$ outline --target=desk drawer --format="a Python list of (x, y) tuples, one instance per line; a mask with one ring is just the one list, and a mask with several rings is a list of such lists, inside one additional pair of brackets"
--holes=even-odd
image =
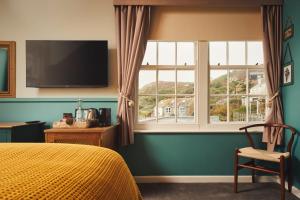
[(79, 133), (62, 133), (56, 132), (58, 133), (47, 133), (46, 136), (46, 142), (51, 143), (63, 143), (78, 144), (82, 144), (91, 145), (100, 146), (101, 143), (100, 139), (101, 141), (100, 135), (96, 133), (83, 134)]

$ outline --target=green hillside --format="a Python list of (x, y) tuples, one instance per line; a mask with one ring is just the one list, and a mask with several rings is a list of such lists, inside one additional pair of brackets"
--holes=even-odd
[[(175, 84), (174, 82), (160, 81), (158, 84), (158, 94), (174, 94), (175, 92)], [(180, 82), (178, 83), (177, 84), (177, 94), (193, 94), (194, 92), (194, 83), (188, 82)], [(144, 86), (143, 88), (139, 89), (139, 93), (140, 95), (145, 94), (156, 94), (156, 85), (155, 81)]]
[[(245, 72), (241, 70), (236, 70), (230, 73), (230, 77), (229, 90), (230, 94), (246, 94)], [(140, 96), (139, 101), (139, 115), (142, 117), (150, 117), (154, 111), (153, 111), (156, 104), (156, 96)], [(218, 116), (223, 121), (227, 119), (227, 107), (226, 102), (222, 102), (222, 98), (210, 98), (210, 115)], [(227, 73), (217, 78), (210, 82), (210, 94), (227, 94)], [(160, 81), (158, 84), (158, 94), (175, 94), (175, 82)], [(233, 115), (233, 113), (246, 113), (246, 107), (242, 103), (241, 98), (231, 98), (230, 105), (231, 103), (230, 115)], [(177, 94), (194, 94), (194, 84), (190, 82), (179, 82), (177, 85)], [(142, 88), (138, 90), (140, 95), (151, 94), (156, 94), (156, 83), (154, 82), (146, 85)], [(255, 78), (249, 81), (249, 87), (252, 87), (257, 84), (257, 80)], [(167, 96), (163, 96), (159, 98), (159, 102), (160, 102), (168, 98)]]
[[(139, 99), (139, 116), (144, 117), (149, 117), (153, 114), (155, 106), (156, 106), (156, 97), (154, 96), (140, 96)], [(173, 82), (161, 81), (158, 84), (158, 93), (161, 94), (166, 94), (166, 95), (170, 94), (174, 95), (175, 93), (175, 83)], [(193, 94), (194, 92), (194, 83), (188, 82), (181, 82), (177, 83), (177, 94), (188, 94)], [(156, 83), (154, 82), (146, 85), (142, 88), (138, 90), (140, 95), (147, 94), (156, 94)], [(159, 101), (162, 102), (168, 99), (168, 96), (160, 96)]]

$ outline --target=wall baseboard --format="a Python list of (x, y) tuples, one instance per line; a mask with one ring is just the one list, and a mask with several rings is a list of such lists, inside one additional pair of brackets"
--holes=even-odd
[(293, 193), (296, 197), (300, 198), (300, 189), (296, 188), (298, 187), (293, 186), (292, 189), (292, 195)]
[[(233, 183), (233, 176), (135, 176), (135, 179), (137, 183)], [(257, 176), (256, 179), (259, 182), (272, 182), (279, 183), (279, 178), (276, 176)], [(251, 183), (252, 179), (251, 176), (239, 176), (239, 183)], [(292, 192), (293, 194), (299, 198), (300, 198), (300, 189), (299, 189), (294, 186), (293, 185)], [(286, 189), (287, 187), (287, 182), (286, 184)]]
[[(135, 176), (135, 179), (137, 183), (232, 183), (234, 178), (233, 176)], [(276, 181), (275, 177), (271, 176), (261, 176), (256, 178), (259, 180), (257, 181), (262, 182), (274, 182)], [(239, 176), (239, 182), (244, 183), (250, 183), (251, 181), (251, 176)]]
[[(298, 187), (292, 186), (292, 195), (293, 193), (296, 197), (300, 198), (300, 189), (296, 188)], [(274, 176), (274, 182), (278, 183), (279, 185), (280, 183), (280, 179), (278, 177)], [(285, 188), (288, 189), (288, 184), (289, 183), (285, 182)]]

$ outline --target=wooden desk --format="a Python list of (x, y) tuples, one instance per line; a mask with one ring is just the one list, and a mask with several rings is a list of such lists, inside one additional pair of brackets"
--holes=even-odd
[(0, 122), (0, 142), (43, 142), (44, 140), (44, 136), (43, 132), (44, 128), (44, 122), (31, 123), (17, 122)]
[(26, 123), (22, 122), (0, 122), (0, 129), (10, 128), (8, 129), (19, 126), (23, 126), (28, 125)]
[(114, 149), (116, 148), (116, 142), (117, 126), (110, 126), (106, 127), (84, 128), (65, 128), (47, 129), (43, 132), (45, 132), (46, 143), (62, 143), (83, 144), (92, 145), (104, 147)]

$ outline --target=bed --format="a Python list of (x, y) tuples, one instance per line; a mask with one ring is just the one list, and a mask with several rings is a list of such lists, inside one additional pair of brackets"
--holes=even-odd
[(142, 200), (141, 196), (135, 181), (122, 157), (117, 153), (108, 149), (94, 146), (84, 145), (44, 143), (46, 144), (14, 143), (0, 143), (0, 199), (86, 199), (90, 200), (94, 199), (105, 200)]

